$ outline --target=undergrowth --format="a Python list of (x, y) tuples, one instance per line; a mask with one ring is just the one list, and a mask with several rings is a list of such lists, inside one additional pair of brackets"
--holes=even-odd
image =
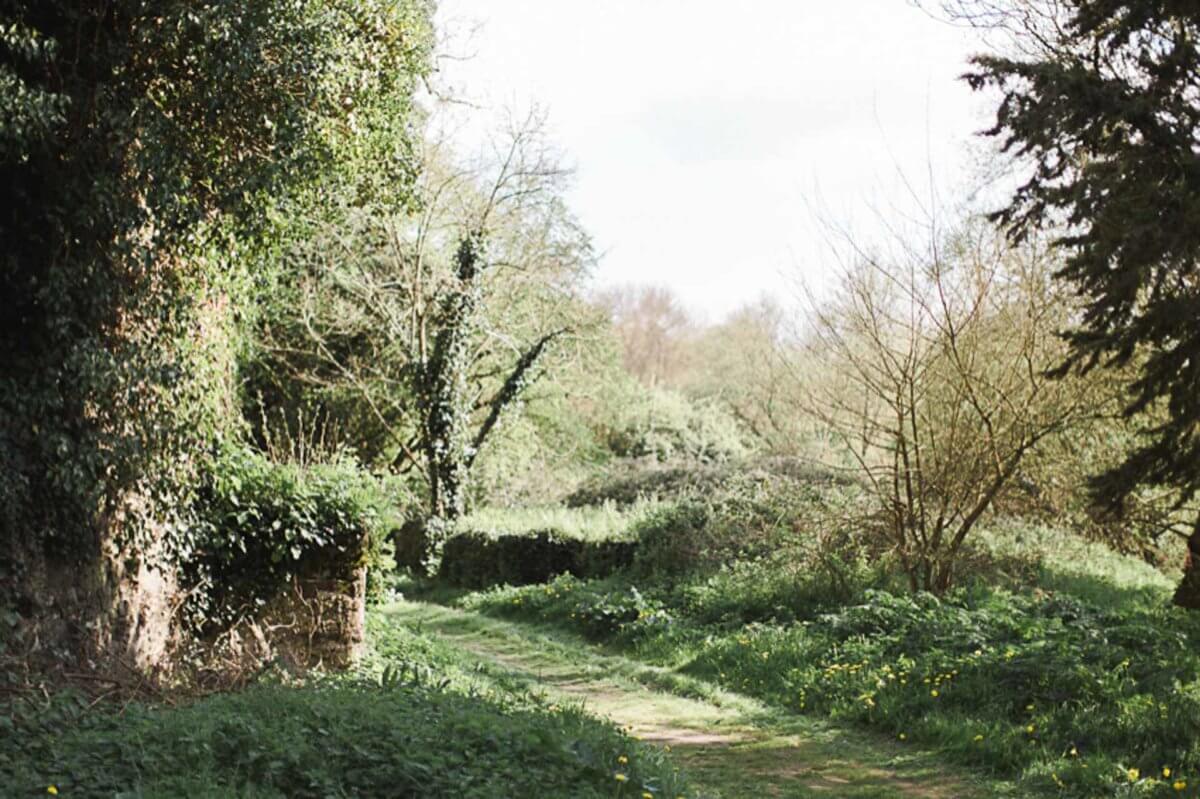
[(924, 744), (996, 777), (1015, 779), (1029, 795), (1075, 797), (1200, 796), (1200, 620), (1168, 605), (1170, 580), (1138, 562), (1067, 540), (1065, 535), (1009, 524), (983, 537), (987, 556), (1004, 565), (1018, 552), (1025, 571), (974, 583), (946, 597), (906, 594), (863, 579), (854, 595), (840, 602), (812, 589), (803, 569), (780, 570), (785, 557), (744, 560), (717, 570), (666, 580), (631, 574), (590, 582), (564, 577), (544, 586), (496, 589), (464, 597), (463, 605), (495, 615), (552, 625), (627, 648), (643, 658), (795, 712), (848, 720), (884, 731), (898, 740)]
[(288, 797), (322, 799), (342, 797), (531, 797), (564, 796), (592, 798), (693, 795), (660, 751), (632, 740), (612, 725), (588, 715), (580, 707), (555, 705), (500, 669), (475, 664), (451, 648), (417, 632), (371, 619), (373, 649), (359, 670), (348, 676), (318, 678), (300, 686), (268, 681), (239, 693), (209, 696), (179, 707), (134, 703), (124, 707), (92, 702), (73, 692), (15, 700), (0, 709), (0, 796), (127, 797)]

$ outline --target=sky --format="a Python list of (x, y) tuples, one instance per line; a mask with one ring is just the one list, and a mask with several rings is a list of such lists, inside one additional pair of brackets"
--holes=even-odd
[(444, 38), (438, 80), (447, 92), (482, 109), (457, 133), (466, 149), (478, 145), (483, 129), (508, 108), (522, 111), (535, 105), (547, 112), (549, 134), (576, 172), (568, 200), (602, 254), (594, 279), (600, 287), (633, 282), (670, 286), (690, 307), (711, 321), (763, 296), (790, 297), (800, 279), (818, 286), (831, 275), (828, 221), (869, 239), (885, 235), (886, 217), (927, 200), (930, 184), (949, 191), (965, 183), (972, 167), (967, 145), (986, 121), (984, 104), (958, 79), (981, 44), (973, 32), (935, 19), (906, 0), (458, 0), (440, 0), (438, 15)]

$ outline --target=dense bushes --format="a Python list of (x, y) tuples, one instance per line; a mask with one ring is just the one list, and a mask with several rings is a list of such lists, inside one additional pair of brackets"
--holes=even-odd
[(782, 457), (758, 457), (749, 459), (737, 459), (713, 464), (699, 463), (665, 464), (638, 462), (621, 462), (589, 479), (565, 498), (564, 504), (571, 508), (606, 505), (628, 506), (643, 500), (662, 501), (712, 494), (726, 490), (730, 481), (790, 480), (798, 484), (853, 486), (853, 481), (840, 474), (796, 458)]
[(873, 553), (855, 537), (855, 530), (839, 523), (841, 510), (857, 501), (853, 490), (838, 490), (802, 479), (751, 472), (741, 475), (731, 475), (718, 491), (687, 496), (674, 504), (666, 506), (635, 524), (632, 530), (639, 542), (637, 565), (640, 574), (658, 576), (710, 570), (741, 559), (763, 557), (787, 548), (794, 562), (814, 568), (846, 559), (860, 559)]
[(382, 518), (385, 501), (375, 480), (350, 461), (305, 467), (274, 463), (259, 453), (232, 448), (218, 458), (199, 492), (197, 520), (185, 550), (178, 553), (189, 602), (186, 609), (190, 623), (207, 631), (217, 630), (259, 609), (283, 589), (289, 578), (318, 575), (350, 575), (364, 565), (378, 576), (390, 567), (390, 544), (382, 533)]
[(651, 390), (631, 397), (618, 409), (618, 417), (604, 435), (608, 448), (619, 457), (648, 459), (661, 462), (677, 459), (704, 461), (720, 461), (744, 455), (747, 449), (736, 420), (725, 410), (716, 404), (690, 399), (679, 393)]

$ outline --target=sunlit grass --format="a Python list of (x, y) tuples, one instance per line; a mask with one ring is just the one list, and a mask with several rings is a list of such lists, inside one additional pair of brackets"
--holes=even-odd
[(552, 531), (564, 537), (590, 541), (599, 541), (628, 538), (632, 526), (662, 504), (644, 500), (631, 505), (619, 506), (613, 503), (575, 508), (552, 506), (513, 508), (479, 508), (458, 521), (457, 528), (460, 532), (484, 533), (495, 537)]
[(854, 722), (883, 731), (906, 745), (933, 746), (958, 762), (1019, 781), (1023, 794), (1088, 798), (1107, 796), (1200, 796), (1200, 620), (1168, 605), (1173, 580), (1142, 562), (1050, 529), (1009, 523), (979, 537), (1004, 566), (1004, 555), (1033, 565), (1032, 573), (990, 585), (975, 573), (966, 588), (945, 599), (869, 590), (842, 607), (831, 607), (789, 587), (772, 561), (742, 562), (712, 575), (695, 575), (667, 584), (622, 577), (590, 582), (563, 577), (545, 586), (496, 589), (463, 598), (462, 605), (505, 617), (549, 624), (616, 645), (652, 663), (766, 702), (780, 710)]

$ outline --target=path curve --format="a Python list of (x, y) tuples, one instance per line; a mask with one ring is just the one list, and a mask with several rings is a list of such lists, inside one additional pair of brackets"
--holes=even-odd
[(671, 673), (582, 644), (554, 640), (530, 628), (447, 607), (406, 600), (383, 609), (386, 617), (442, 638), (477, 659), (497, 665), (538, 686), (557, 701), (577, 701), (593, 714), (604, 716), (645, 741), (663, 746), (711, 799), (738, 799), (745, 797), (879, 799), (899, 797), (930, 799), (978, 799), (991, 795), (970, 780), (939, 765), (934, 755), (820, 722), (774, 712), (747, 698), (710, 688), (704, 697), (682, 695)]

